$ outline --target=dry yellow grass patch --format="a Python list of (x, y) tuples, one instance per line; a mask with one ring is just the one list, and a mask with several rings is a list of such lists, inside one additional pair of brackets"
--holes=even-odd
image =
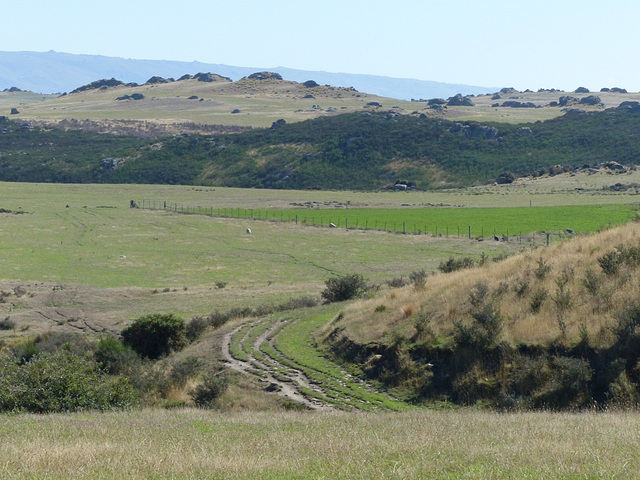
[[(630, 301), (640, 297), (640, 272), (633, 266), (621, 265), (617, 275), (605, 275), (597, 259), (621, 246), (628, 247), (640, 245), (640, 224), (633, 223), (624, 226), (521, 253), (499, 262), (446, 274), (437, 274), (428, 278), (424, 289), (417, 290), (411, 286), (393, 290), (384, 296), (358, 302), (345, 309), (341, 325), (345, 327), (345, 335), (360, 343), (384, 341), (384, 335), (395, 332), (410, 336), (415, 332), (414, 324), (418, 316), (429, 316), (432, 332), (437, 336), (450, 336), (455, 322), (470, 320), (472, 312), (478, 308), (471, 295), (483, 297), (483, 305), (490, 302), (497, 307), (504, 321), (502, 339), (511, 343), (544, 344), (555, 342), (570, 344), (577, 342), (586, 335), (593, 345), (607, 345), (612, 339), (611, 327), (615, 321), (614, 314)], [(590, 274), (600, 285), (595, 293), (586, 286), (586, 279)], [(486, 296), (481, 293), (482, 285), (486, 286)]]

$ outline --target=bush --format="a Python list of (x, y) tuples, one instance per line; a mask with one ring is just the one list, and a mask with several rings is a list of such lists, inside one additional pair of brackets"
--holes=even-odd
[(94, 359), (107, 373), (114, 374), (120, 374), (128, 370), (131, 365), (137, 363), (139, 359), (133, 350), (125, 345), (116, 338), (112, 337), (104, 337), (99, 340), (94, 352)]
[(132, 348), (141, 356), (152, 359), (156, 359), (169, 354), (172, 350), (177, 351), (181, 350), (186, 344), (186, 328), (183, 320), (171, 314), (153, 314), (139, 318), (131, 325), (122, 331), (122, 336), (124, 343)]
[(189, 321), (186, 326), (185, 335), (189, 342), (193, 342), (198, 339), (210, 324), (208, 319), (200, 316), (196, 316)]
[(21, 365), (12, 359), (0, 359), (0, 411), (41, 413), (117, 409), (132, 407), (137, 404), (138, 398), (128, 381), (123, 378), (114, 379), (102, 373), (95, 363), (87, 359), (63, 350), (53, 354), (42, 354), (33, 356), (29, 361)]
[(6, 317), (5, 319), (1, 320), (0, 321), (0, 330), (11, 330), (15, 329), (16, 325), (16, 322), (10, 319), (10, 317)]
[(226, 374), (208, 374), (203, 379), (203, 383), (199, 385), (189, 392), (191, 398), (197, 407), (204, 408), (210, 408), (214, 406), (218, 399), (222, 396), (229, 386), (229, 380)]
[(330, 303), (343, 301), (359, 297), (367, 290), (367, 285), (362, 275), (358, 274), (352, 274), (339, 277), (335, 277), (325, 281), (326, 289), (320, 294), (326, 303)]
[(438, 268), (441, 272), (445, 273), (449, 273), (455, 271), (468, 268), (472, 268), (475, 264), (474, 260), (470, 257), (466, 257), (457, 259), (450, 257), (447, 262), (441, 262)]

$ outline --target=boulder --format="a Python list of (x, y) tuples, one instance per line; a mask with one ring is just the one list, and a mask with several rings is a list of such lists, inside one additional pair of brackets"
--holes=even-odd
[(320, 85), (316, 82), (312, 80), (307, 80), (309, 81), (306, 81), (302, 84), (307, 88), (314, 88), (319, 86)]
[(583, 87), (579, 87), (573, 92), (576, 93), (590, 93), (590, 92), (587, 88)]
[(11, 108), (10, 113), (11, 115), (15, 115), (20, 113), (17, 108)]

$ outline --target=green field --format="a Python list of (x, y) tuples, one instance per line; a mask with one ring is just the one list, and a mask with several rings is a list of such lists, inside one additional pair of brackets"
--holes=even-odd
[(458, 237), (470, 234), (474, 237), (490, 235), (508, 236), (538, 232), (561, 233), (568, 228), (580, 233), (589, 233), (625, 223), (634, 218), (640, 207), (627, 205), (586, 205), (582, 206), (491, 208), (409, 208), (381, 209), (371, 208), (361, 209), (355, 208), (337, 209), (304, 209), (272, 210), (229, 208), (216, 209), (182, 208), (187, 213), (191, 212), (223, 217), (260, 220), (293, 222), (328, 227), (332, 222), (336, 227), (370, 230), (380, 230), (398, 233), (418, 234), (427, 233)]

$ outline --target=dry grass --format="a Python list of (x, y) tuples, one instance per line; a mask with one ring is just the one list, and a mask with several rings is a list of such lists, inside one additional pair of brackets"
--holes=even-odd
[[(404, 311), (409, 305), (413, 313), (419, 311), (429, 314), (435, 336), (449, 336), (454, 322), (469, 318), (473, 307), (470, 295), (478, 284), (486, 285), (488, 292), (484, 301), (497, 305), (505, 323), (501, 338), (511, 343), (546, 344), (557, 342), (577, 343), (586, 332), (594, 345), (607, 345), (612, 339), (610, 328), (614, 321), (613, 312), (640, 295), (639, 271), (630, 267), (622, 267), (616, 276), (604, 276), (597, 259), (620, 245), (630, 246), (637, 245), (640, 234), (640, 224), (634, 223), (588, 236), (578, 236), (572, 240), (533, 250), (529, 250), (496, 263), (491, 262), (481, 267), (428, 277), (425, 289), (418, 291), (411, 287), (395, 289), (382, 298), (360, 301), (345, 309), (342, 325), (346, 327), (345, 334), (360, 343), (376, 341), (395, 331), (411, 337), (414, 319)], [(584, 284), (588, 269), (594, 271), (601, 282), (599, 293), (594, 296)], [(538, 311), (532, 308), (535, 294), (541, 290), (547, 294)], [(373, 312), (381, 304), (385, 306), (385, 312)]]
[(0, 433), (3, 439), (0, 455), (0, 476), (5, 479), (84, 478), (100, 479), (113, 478), (223, 478), (227, 479), (326, 478), (368, 479), (373, 478), (497, 478), (639, 478), (640, 463), (638, 449), (640, 418), (637, 413), (569, 414), (540, 413), (512, 414), (466, 411), (418, 411), (396, 414), (373, 414), (269, 412), (215, 412), (196, 410), (146, 410), (138, 412), (76, 415), (20, 416), (0, 416)]

